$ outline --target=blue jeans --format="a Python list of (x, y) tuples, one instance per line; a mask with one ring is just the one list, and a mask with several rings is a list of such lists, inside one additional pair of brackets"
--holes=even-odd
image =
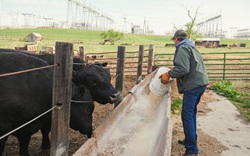
[(198, 154), (197, 138), (196, 127), (196, 122), (197, 106), (199, 102), (201, 97), (205, 91), (206, 89), (206, 85), (203, 86), (189, 91), (184, 92), (182, 106), (182, 111), (181, 115), (185, 137), (185, 143), (186, 153), (194, 154)]

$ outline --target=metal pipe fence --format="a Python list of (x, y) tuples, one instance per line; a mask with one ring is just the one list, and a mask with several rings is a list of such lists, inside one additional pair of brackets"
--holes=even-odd
[[(140, 73), (144, 76), (152, 72), (151, 70), (152, 66), (152, 60), (154, 48), (153, 45), (149, 45), (149, 49), (143, 49), (143, 54), (140, 53), (140, 51), (127, 51), (125, 52), (124, 71), (124, 75), (137, 75), (138, 66), (140, 68), (142, 65), (142, 73)], [(87, 63), (102, 62), (106, 62), (108, 63), (107, 68), (110, 69), (110, 73), (113, 74), (117, 73), (116, 72), (117, 60), (117, 52), (93, 52), (89, 53), (85, 53), (85, 54), (84, 58)], [(142, 57), (140, 61), (139, 59), (139, 55), (140, 56)]]
[[(201, 53), (203, 58), (206, 65), (207, 71), (209, 78), (209, 80), (250, 80), (250, 52), (212, 52), (210, 53)], [(154, 65), (155, 67), (164, 66), (173, 66), (173, 62), (174, 54), (172, 53), (170, 54), (154, 54)]]

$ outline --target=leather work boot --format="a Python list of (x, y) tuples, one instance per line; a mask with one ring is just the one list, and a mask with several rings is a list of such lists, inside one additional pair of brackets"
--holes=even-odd
[(183, 145), (185, 145), (185, 140), (178, 140), (178, 144)]

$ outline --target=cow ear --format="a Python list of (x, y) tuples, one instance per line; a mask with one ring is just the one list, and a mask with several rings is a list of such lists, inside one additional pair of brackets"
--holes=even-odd
[(106, 67), (108, 63), (109, 62), (107, 62), (100, 64), (103, 66), (101, 67)]

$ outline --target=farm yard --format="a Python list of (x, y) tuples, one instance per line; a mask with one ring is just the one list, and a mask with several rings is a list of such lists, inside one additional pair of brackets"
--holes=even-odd
[[(222, 151), (227, 149), (227, 147), (223, 146), (217, 139), (210, 136), (203, 132), (202, 130), (198, 129), (199, 140), (200, 156), (218, 156)], [(178, 144), (178, 140), (182, 140), (184, 136), (183, 135), (182, 125), (180, 119), (180, 115), (172, 112), (173, 127), (172, 146), (172, 156), (178, 156), (184, 153), (184, 149), (182, 145)], [(93, 115), (93, 123), (94, 129), (100, 125), (104, 121), (106, 117), (108, 117), (114, 108), (114, 104), (101, 105), (95, 102), (95, 109)], [(71, 129), (69, 136), (70, 140), (69, 149), (69, 155), (74, 154), (87, 140), (87, 136), (75, 131)], [(41, 141), (41, 133), (39, 132), (33, 135), (29, 147), (29, 149), (31, 156), (42, 156), (49, 155), (48, 151), (40, 151)], [(7, 143), (6, 143), (4, 156), (14, 155), (18, 156), (18, 143), (16, 137), (10, 136)], [(207, 101), (212, 101), (208, 91), (203, 97), (199, 106), (199, 111), (198, 116), (202, 116), (211, 110), (207, 109), (206, 104)], [(136, 76), (127, 76), (124, 80), (124, 97), (134, 85), (136, 81)], [(172, 101), (181, 96), (177, 92), (175, 88), (175, 84), (173, 84), (172, 89)]]
[[(126, 45), (127, 51), (138, 51), (139, 45), (144, 44), (144, 45), (151, 44), (155, 44), (155, 53), (163, 53), (168, 52), (173, 53), (175, 48), (171, 47), (168, 48), (164, 47), (165, 42), (169, 40), (170, 42), (170, 37), (158, 37), (162, 39), (158, 39), (142, 36), (141, 38), (137, 35), (135, 39), (132, 36), (128, 35), (126, 39), (116, 44), (130, 43), (128, 47)], [(200, 155), (203, 156), (207, 155), (211, 156), (215, 156), (219, 155), (222, 151), (228, 149), (221, 144), (218, 140), (206, 134), (200, 130), (198, 130), (199, 140)], [(85, 37), (76, 39), (62, 39), (66, 41), (76, 42), (75, 47), (84, 44), (85, 50), (89, 55), (92, 52), (96, 52), (100, 51), (104, 52), (117, 51), (117, 45), (104, 45), (99, 45), (97, 41), (95, 41), (100, 39), (93, 39), (93, 35), (87, 35), (92, 37), (85, 39)], [(173, 128), (172, 149), (172, 156), (177, 156), (183, 154), (184, 148), (180, 145), (176, 141), (183, 139), (182, 126), (180, 120), (180, 116), (178, 112), (173, 112), (172, 117), (174, 124)], [(95, 109), (93, 115), (93, 123), (94, 129), (98, 127), (110, 114), (114, 108), (113, 104), (101, 105), (95, 102)], [(87, 137), (83, 135), (76, 131), (70, 130), (69, 139), (70, 137), (69, 154), (71, 155), (87, 141)], [(33, 135), (29, 147), (30, 154), (36, 156), (49, 155), (49, 152), (44, 152), (40, 151), (41, 139), (41, 134), (40, 132)], [(133, 74), (125, 75), (124, 79), (123, 92), (123, 98), (127, 95), (130, 89), (136, 84), (137, 78), (135, 73)], [(4, 155), (18, 155), (18, 144), (16, 138), (11, 136), (8, 140), (5, 147), (5, 151)], [(0, 44), (1, 48), (12, 48), (12, 49), (16, 46), (22, 46), (26, 43), (19, 40), (15, 40), (18, 36), (14, 36), (15, 39), (11, 41), (5, 41), (2, 37)], [(199, 110), (199, 115), (207, 115), (205, 114), (211, 110), (207, 110), (206, 104), (208, 101), (212, 101), (209, 91), (205, 93), (201, 102)], [(245, 52), (250, 51), (249, 47), (244, 48), (215, 48), (217, 49), (209, 48), (210, 49), (201, 48), (201, 51), (217, 52), (224, 51), (236, 52), (238, 51)], [(239, 90), (244, 91), (242, 92), (250, 93), (249, 83), (249, 79), (248, 81), (233, 81), (234, 86)], [(51, 46), (60, 38), (48, 39), (51, 37), (47, 37), (47, 39), (37, 43), (38, 45), (38, 49), (41, 49), (42, 44), (46, 43), (46, 46)], [(175, 83), (172, 86), (172, 93), (171, 97), (172, 103), (177, 99), (182, 97), (177, 93)], [(112, 79), (113, 80), (115, 79), (115, 75), (113, 72)], [(237, 41), (235, 41), (227, 41), (233, 43)], [(95, 36), (99, 36), (97, 32)], [(135, 58), (132, 62), (136, 62)], [(247, 40), (242, 42), (248, 42)], [(104, 46), (107, 48), (104, 50)], [(215, 82), (211, 82), (212, 85)], [(115, 85), (113, 81), (111, 82)], [(148, 38), (148, 40), (144, 39)]]
[[(204, 152), (211, 156), (217, 156), (221, 152), (227, 148), (221, 145), (219, 141), (214, 138), (209, 136), (200, 130), (198, 131), (199, 139), (199, 145), (201, 152), (200, 156), (206, 156), (201, 153)], [(172, 114), (172, 118), (174, 123), (173, 129), (172, 148), (172, 156), (178, 156), (182, 154), (184, 150), (183, 146), (179, 145), (176, 141), (183, 139), (182, 126), (180, 120), (180, 116), (177, 114)], [(112, 111), (114, 109), (114, 105), (110, 104), (105, 105), (101, 105), (95, 102), (95, 109), (93, 115), (93, 122), (94, 128), (98, 127)], [(74, 154), (87, 140), (87, 136), (75, 131), (71, 129), (69, 136), (70, 140), (69, 149), (69, 155)], [(41, 142), (41, 133), (39, 132), (33, 135), (29, 147), (29, 149), (31, 156), (40, 156), (49, 155), (49, 151), (45, 152), (40, 150)], [(18, 155), (18, 143), (16, 137), (10, 136), (7, 143), (6, 143), (4, 156), (12, 155)], [(124, 86), (124, 97), (134, 85), (136, 80), (136, 76), (129, 76), (125, 77)], [(207, 111), (205, 102), (209, 96), (208, 94), (205, 94), (203, 101), (200, 106), (200, 111), (199, 115), (205, 115), (206, 111)], [(176, 92), (173, 85), (172, 101), (176, 98), (181, 96)]]

